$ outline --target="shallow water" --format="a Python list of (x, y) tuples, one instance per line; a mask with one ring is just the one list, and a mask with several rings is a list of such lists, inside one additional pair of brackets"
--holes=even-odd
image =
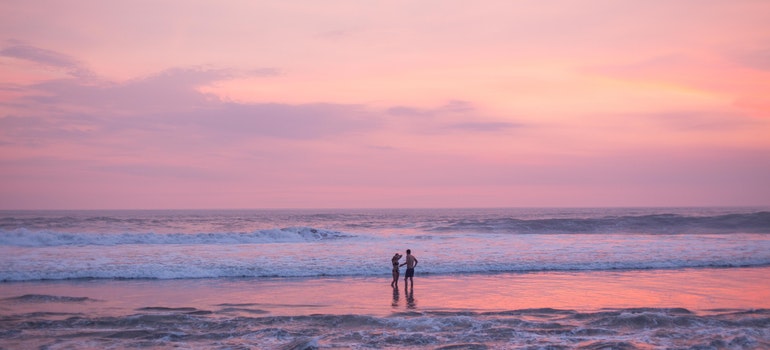
[(754, 208), (611, 209), (494, 209), (286, 211), (93, 211), (54, 212), (0, 212), (0, 281), (17, 281), (84, 278), (144, 278), (167, 279), (235, 277), (279, 277), (378, 276), (389, 269), (392, 254), (411, 248), (422, 261), (420, 271), (433, 274), (561, 271), (594, 271), (763, 266), (770, 266), (770, 212)]
[(3, 332), (3, 347), (43, 347), (49, 349), (80, 348), (267, 348), (294, 349), (321, 348), (374, 348), (387, 349), (410, 348), (461, 349), (561, 348), (600, 349), (704, 348), (732, 348), (761, 349), (770, 346), (767, 327), (770, 310), (733, 310), (707, 315), (694, 314), (685, 309), (665, 309), (647, 308), (583, 312), (549, 309), (519, 310), (497, 313), (451, 312), (420, 312), (396, 314), (386, 317), (359, 315), (332, 315), (226, 317), (227, 311), (184, 309), (141, 309), (134, 315), (118, 318), (91, 318), (75, 314), (60, 320), (39, 319), (32, 315), (23, 325), (13, 324)]
[(414, 288), (391, 289), (388, 278), (352, 277), (254, 279), (250, 278), (161, 280), (83, 280), (0, 283), (0, 347), (93, 348), (175, 348), (375, 348), (388, 349), (405, 348), (483, 349), (516, 348), (696, 348), (700, 347), (761, 349), (770, 346), (770, 288), (765, 281), (770, 268), (746, 268), (738, 269), (689, 269), (660, 271), (558, 272), (417, 276)]
[[(93, 349), (109, 348), (294, 349), (393, 349), (416, 348), (443, 349), (661, 349), (770, 349), (770, 212), (765, 208), (598, 208), (586, 209), (293, 210), (0, 212), (0, 348)], [(390, 288), (391, 255), (411, 248), (419, 260), (414, 288)]]

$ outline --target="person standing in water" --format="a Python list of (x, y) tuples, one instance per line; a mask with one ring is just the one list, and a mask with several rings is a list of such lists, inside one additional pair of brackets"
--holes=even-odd
[(412, 282), (412, 289), (414, 284), (413, 280), (414, 272), (414, 268), (418, 265), (418, 261), (415, 256), (411, 254), (411, 250), (407, 248), (406, 252), (407, 256), (406, 257), (406, 262), (400, 265), (401, 266), (406, 265), (407, 267), (405, 275), (405, 288), (408, 288), (408, 283), (407, 279)]
[(402, 256), (401, 254), (395, 253), (395, 254), (392, 258), (392, 267), (393, 265), (392, 272), (393, 280), (391, 283), (391, 287), (397, 288), (398, 286), (398, 279), (400, 274), (399, 270), (400, 264), (399, 266), (399, 261)]

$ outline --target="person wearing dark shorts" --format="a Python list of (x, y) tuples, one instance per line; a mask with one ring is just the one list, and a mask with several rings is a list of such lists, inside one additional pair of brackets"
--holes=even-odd
[(406, 253), (406, 262), (400, 265), (401, 266), (407, 265), (404, 282), (405, 284), (405, 288), (409, 287), (408, 286), (408, 281), (412, 281), (412, 288), (414, 283), (413, 280), (414, 272), (414, 268), (417, 266), (418, 262), (417, 258), (411, 254), (411, 250), (407, 248)]

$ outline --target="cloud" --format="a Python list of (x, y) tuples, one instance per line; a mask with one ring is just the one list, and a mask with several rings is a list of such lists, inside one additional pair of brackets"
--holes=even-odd
[(590, 67), (586, 68), (589, 72), (593, 72), (614, 77), (642, 79), (659, 78), (673, 72), (690, 70), (694, 67), (692, 62), (699, 62), (696, 58), (680, 54), (670, 54), (666, 55), (659, 55), (646, 58), (632, 62), (624, 62), (599, 66)]
[(740, 64), (750, 68), (767, 71), (770, 71), (770, 48), (764, 48), (766, 49), (757, 50), (744, 53), (735, 56), (734, 60)]
[(674, 111), (670, 112), (662, 112), (642, 115), (639, 117), (653, 121), (669, 129), (685, 132), (714, 131), (721, 132), (728, 130), (746, 128), (755, 125), (759, 125), (761, 121), (739, 113), (722, 113), (711, 111)]
[(362, 106), (325, 103), (308, 104), (240, 103), (222, 101), (218, 97), (201, 92), (198, 87), (245, 75), (270, 77), (278, 74), (278, 70), (266, 68), (243, 73), (236, 70), (195, 68), (173, 68), (153, 75), (120, 83), (73, 78), (48, 81), (29, 87), (36, 94), (22, 98), (26, 109), (23, 114), (0, 117), (0, 142), (29, 145), (50, 144), (65, 140), (82, 142), (94, 138), (117, 138), (131, 134), (140, 143), (172, 146), (168, 140), (180, 140), (188, 136), (212, 145), (256, 138), (306, 140), (337, 136), (354, 131), (369, 130), (376, 127), (380, 118)]
[(0, 51), (0, 56), (4, 56), (24, 60), (51, 67), (63, 69), (72, 76), (80, 78), (89, 78), (95, 75), (81, 62), (68, 55), (53, 51), (21, 43), (17, 41), (11, 41), (12, 45), (6, 47)]
[(253, 70), (247, 71), (244, 75), (244, 76), (249, 77), (271, 77), (278, 76), (282, 75), (282, 73), (279, 69), (275, 68), (259, 68)]
[(39, 147), (44, 145), (62, 141), (83, 140), (88, 138), (99, 122), (96, 118), (80, 115), (69, 115), (64, 118), (39, 116), (27, 116), (23, 117), (15, 116), (10, 116), (0, 117), (0, 140), (6, 144), (10, 145), (12, 144), (23, 145), (27, 147)]
[(429, 109), (418, 108), (406, 106), (395, 106), (386, 110), (387, 114), (397, 116), (426, 117), (440, 116), (450, 114), (458, 114), (474, 112), (475, 108), (470, 102), (459, 100), (450, 100), (448, 103), (437, 108)]
[(97, 172), (112, 173), (126, 175), (133, 177), (140, 177), (158, 179), (193, 180), (222, 181), (228, 180), (227, 176), (214, 169), (203, 167), (187, 165), (173, 165), (153, 163), (108, 164), (102, 163), (86, 167)]
[(474, 111), (475, 107), (469, 102), (460, 100), (450, 100), (446, 105), (442, 106), (438, 110), (438, 112), (451, 113), (466, 113)]
[(448, 128), (457, 130), (475, 132), (496, 132), (503, 131), (515, 128), (523, 127), (525, 125), (520, 123), (498, 122), (465, 122), (463, 123), (458, 123), (449, 125)]
[(64, 69), (72, 73), (71, 78), (46, 81), (28, 86), (22, 97), (6, 102), (6, 107), (15, 106), (16, 115), (6, 115), (0, 122), (6, 131), (0, 133), (2, 142), (9, 144), (41, 145), (54, 144), (58, 141), (84, 142), (108, 139), (119, 140), (128, 135), (137, 138), (137, 142), (173, 148), (171, 140), (183, 141), (187, 136), (209, 145), (220, 143), (228, 144), (257, 138), (266, 139), (302, 140), (321, 139), (386, 128), (387, 116), (411, 117), (397, 121), (406, 125), (406, 130), (421, 134), (447, 132), (496, 132), (520, 126), (514, 123), (480, 120), (475, 106), (468, 101), (453, 100), (434, 108), (419, 108), (407, 106), (395, 106), (384, 111), (373, 110), (363, 105), (327, 103), (295, 104), (265, 103), (241, 103), (221, 100), (218, 96), (207, 94), (202, 88), (227, 80), (248, 77), (271, 78), (282, 74), (278, 68), (261, 68), (242, 70), (202, 67), (179, 67), (167, 69), (158, 73), (121, 82), (98, 78), (79, 60), (61, 53), (16, 42), (1, 51), (4, 55)]
[(89, 82), (78, 79), (65, 79), (48, 81), (32, 86), (33, 90), (43, 92), (26, 98), (32, 102), (45, 105), (60, 106), (64, 105), (77, 106), (103, 112), (148, 111), (158, 111), (182, 110), (204, 106), (207, 102), (207, 96), (196, 90), (201, 86), (233, 77), (232, 73), (228, 70), (214, 69), (175, 68), (164, 71), (154, 75), (121, 83), (105, 81), (95, 82)]
[(525, 127), (525, 124), (494, 120), (490, 121), (478, 112), (475, 106), (471, 103), (467, 101), (457, 100), (451, 100), (445, 104), (435, 108), (420, 108), (405, 106), (398, 106), (392, 107), (386, 110), (386, 114), (391, 116), (408, 118), (412, 127), (421, 133), (434, 134), (444, 132), (457, 132), (480, 133), (499, 132), (515, 128)]
[(30, 45), (16, 40), (9, 40), (8, 45), (0, 51), (0, 56), (10, 57), (65, 71), (72, 78), (45, 81), (31, 86), (11, 85), (2, 86), (2, 90), (9, 90), (26, 96), (11, 102), (5, 102), (6, 106), (27, 106), (33, 110), (38, 110), (41, 106), (78, 106), (91, 110), (107, 109), (116, 112), (147, 110), (164, 111), (178, 109), (184, 106), (195, 108), (206, 104), (212, 97), (200, 92), (198, 88), (220, 81), (237, 78), (262, 77), (272, 77), (281, 75), (280, 69), (268, 67), (246, 70), (220, 69), (197, 67), (180, 67), (168, 69), (155, 74), (122, 82), (110, 81), (98, 76), (80, 60), (71, 56), (55, 51)]
[(313, 139), (337, 136), (348, 132), (374, 129), (378, 124), (378, 117), (361, 106), (336, 104), (302, 104), (298, 105), (278, 104), (253, 104), (219, 103), (211, 108), (190, 113), (186, 113), (176, 116), (177, 121), (181, 123), (191, 123), (203, 131), (214, 132), (232, 137), (265, 137), (291, 139)]

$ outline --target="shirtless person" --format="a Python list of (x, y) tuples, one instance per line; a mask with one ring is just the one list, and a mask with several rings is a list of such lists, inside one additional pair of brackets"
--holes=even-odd
[(414, 268), (418, 265), (418, 261), (414, 255), (411, 255), (411, 250), (407, 248), (406, 253), (406, 262), (400, 265), (401, 266), (407, 265), (404, 282), (405, 284), (405, 288), (408, 288), (408, 283), (407, 279), (412, 282), (412, 289), (414, 284), (413, 280), (414, 272)]

